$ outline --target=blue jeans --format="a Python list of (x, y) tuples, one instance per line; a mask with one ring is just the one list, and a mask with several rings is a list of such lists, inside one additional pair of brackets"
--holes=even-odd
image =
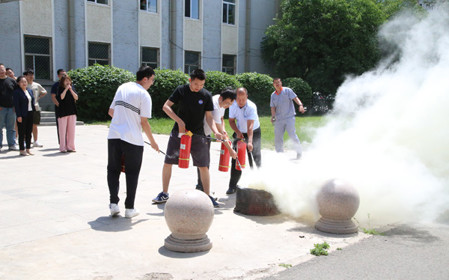
[(0, 113), (0, 147), (2, 147), (3, 141), (3, 127), (7, 128), (6, 129), (7, 141), (9, 147), (14, 146), (15, 146), (15, 126), (16, 116), (13, 108), (0, 107), (1, 108)]

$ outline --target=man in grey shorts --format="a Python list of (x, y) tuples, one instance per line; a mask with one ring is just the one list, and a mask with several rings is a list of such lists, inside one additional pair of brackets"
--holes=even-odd
[(295, 122), (295, 117), (296, 113), (294, 108), (293, 101), (298, 104), (300, 113), (304, 113), (305, 111), (302, 103), (292, 89), (282, 86), (282, 82), (280, 78), (273, 78), (273, 85), (275, 89), (271, 96), (270, 104), (271, 110), (271, 121), (274, 125), (275, 137), (275, 148), (276, 152), (283, 152), (283, 138), (286, 130), (294, 144), (297, 155), (297, 159), (301, 158), (302, 152), (300, 141), (296, 133)]
[(34, 112), (33, 117), (33, 125), (32, 132), (34, 141), (33, 146), (34, 147), (44, 147), (38, 141), (38, 127), (36, 127), (40, 124), (41, 116), (41, 109), (38, 103), (39, 99), (46, 95), (47, 91), (38, 83), (34, 81), (34, 71), (31, 69), (26, 70), (28, 71), (23, 72), (23, 74), (27, 80), (28, 84), (27, 88), (32, 90), (35, 100), (36, 111)]
[[(204, 117), (218, 140), (222, 138), (213, 121), (212, 111), (214, 110), (211, 93), (203, 88), (206, 80), (206, 75), (202, 69), (196, 69), (190, 75), (189, 83), (178, 87), (164, 104), (163, 109), (168, 116), (175, 121), (169, 140), (164, 164), (162, 174), (162, 184), (163, 190), (152, 201), (157, 204), (166, 202), (169, 198), (168, 191), (173, 164), (178, 164), (180, 144), (180, 135), (188, 131), (193, 132), (191, 147), (191, 154), (193, 161), (193, 165), (199, 168), (204, 191), (210, 197), (214, 207), (218, 207), (218, 204), (210, 195), (209, 157), (209, 149), (208, 140), (204, 135), (203, 123)], [(179, 107), (178, 113), (175, 113), (171, 106), (178, 103)]]

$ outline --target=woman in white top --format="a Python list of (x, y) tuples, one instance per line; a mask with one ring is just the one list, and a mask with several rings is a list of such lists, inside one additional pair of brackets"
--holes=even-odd
[[(16, 81), (18, 85), (18, 87), (14, 92), (13, 98), (17, 120), (19, 141), (20, 153), (21, 156), (34, 155), (30, 152), (31, 142), (31, 138), (33, 123), (33, 111), (35, 111), (35, 103), (34, 96), (31, 90), (27, 88), (27, 81), (25, 76), (19, 76)], [(26, 145), (26, 152), (25, 149), (25, 143)]]

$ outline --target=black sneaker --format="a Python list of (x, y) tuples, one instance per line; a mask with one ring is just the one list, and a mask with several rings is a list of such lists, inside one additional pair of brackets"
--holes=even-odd
[(226, 190), (226, 194), (234, 194), (236, 192), (237, 188), (238, 187), (229, 187), (227, 191)]

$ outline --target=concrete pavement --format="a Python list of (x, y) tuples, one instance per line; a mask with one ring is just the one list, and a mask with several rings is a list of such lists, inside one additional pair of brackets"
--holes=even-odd
[[(200, 253), (173, 253), (164, 248), (164, 240), (170, 233), (164, 219), (164, 205), (152, 205), (150, 200), (161, 191), (161, 172), (164, 157), (146, 145), (135, 205), (141, 214), (133, 219), (109, 218), (108, 201), (109, 196), (106, 180), (107, 150), (107, 127), (99, 125), (76, 126), (76, 153), (59, 154), (55, 127), (39, 127), (39, 140), (45, 147), (32, 150), (35, 156), (19, 157), (18, 152), (4, 151), (0, 152), (0, 168), (1, 172), (0, 197), (0, 279), (93, 279), (97, 280), (114, 279), (257, 279), (270, 276), (285, 270), (285, 266), (301, 264), (316, 258), (308, 253), (315, 243), (328, 242), (331, 246), (330, 254), (342, 252), (335, 250), (358, 242), (368, 236), (362, 233), (351, 235), (334, 235), (321, 233), (315, 230), (312, 224), (283, 215), (268, 217), (247, 216), (234, 214), (235, 195), (225, 195), (229, 179), (229, 173), (218, 172), (219, 144), (213, 142), (211, 150), (211, 189), (219, 199), (221, 207), (215, 210), (215, 217), (207, 236), (214, 242), (211, 251)], [(192, 167), (185, 170), (174, 167), (169, 193), (186, 188), (194, 188), (196, 183), (196, 170)], [(120, 207), (124, 213), (125, 185), (124, 176), (121, 176)], [(165, 150), (169, 136), (155, 135), (161, 150)]]

